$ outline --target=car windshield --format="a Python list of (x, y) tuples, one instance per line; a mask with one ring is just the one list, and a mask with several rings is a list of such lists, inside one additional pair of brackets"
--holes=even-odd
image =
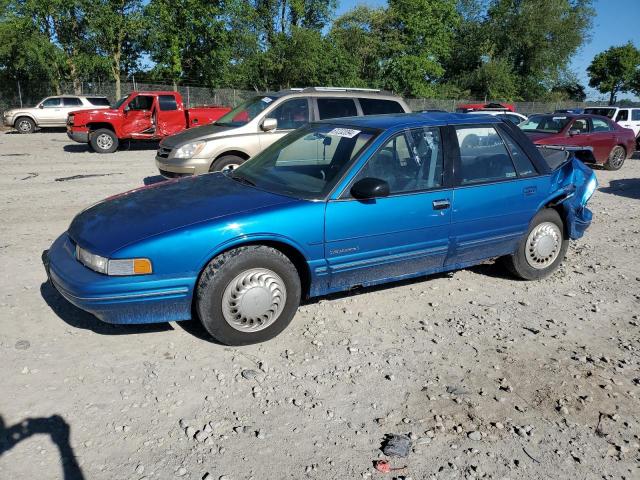
[(277, 97), (265, 96), (256, 96), (244, 102), (220, 118), (215, 124), (218, 125), (236, 127), (242, 126), (248, 123), (268, 107)]
[(588, 114), (604, 116), (612, 119), (615, 113), (615, 109), (611, 108), (588, 108), (584, 110), (584, 114)]
[(347, 127), (335, 124), (311, 124), (290, 133), (236, 169), (225, 173), (232, 179), (270, 192), (309, 200), (322, 199), (330, 192), (354, 159), (379, 132), (375, 130), (358, 127)]
[(524, 122), (518, 125), (525, 132), (552, 133), (558, 133), (563, 130), (566, 125), (570, 122), (571, 117), (563, 115), (533, 115)]
[(126, 96), (118, 100), (115, 105), (113, 105), (112, 109), (116, 109), (116, 110), (130, 97)]

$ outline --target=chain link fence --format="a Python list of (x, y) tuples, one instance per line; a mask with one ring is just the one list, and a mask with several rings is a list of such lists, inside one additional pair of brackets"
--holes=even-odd
[[(213, 89), (195, 86), (178, 86), (177, 90), (182, 96), (185, 103), (188, 107), (207, 105), (215, 105), (236, 106), (246, 99), (260, 93), (249, 90), (225, 89)], [(26, 92), (19, 89), (18, 85), (14, 88), (5, 88), (0, 91), (0, 116), (4, 110), (21, 106), (28, 107), (34, 106), (44, 97), (56, 94), (51, 85), (44, 85), (35, 92)], [(579, 102), (564, 101), (560, 102), (508, 102), (515, 105), (517, 111), (526, 115), (537, 113), (552, 112), (559, 109), (581, 108), (601, 104), (596, 102)], [(432, 109), (448, 111), (454, 111), (458, 105), (468, 103), (484, 103), (484, 100), (462, 99), (442, 99), (406, 98), (406, 102), (413, 111)], [(81, 87), (82, 95), (98, 95), (105, 96), (112, 102), (117, 101), (114, 83), (96, 82), (82, 82)], [(131, 82), (123, 82), (120, 87), (123, 96), (135, 90), (142, 91), (175, 90), (172, 85), (162, 84)], [(59, 89), (64, 93), (70, 94), (73, 90), (70, 85), (64, 85)]]

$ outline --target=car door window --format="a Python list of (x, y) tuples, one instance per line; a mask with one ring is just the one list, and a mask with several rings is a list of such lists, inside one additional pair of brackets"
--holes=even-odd
[(501, 130), (502, 136), (506, 144), (517, 172), (520, 177), (528, 177), (538, 174), (530, 159), (518, 144), (510, 138), (508, 134)]
[(266, 116), (276, 119), (278, 123), (278, 129), (295, 129), (305, 125), (309, 122), (309, 111), (308, 100), (305, 98), (298, 98), (285, 101)]
[(320, 120), (327, 119), (344, 117), (355, 116), (358, 114), (354, 100), (349, 98), (318, 98), (317, 102)]
[(596, 118), (592, 118), (593, 132), (596, 133), (608, 132), (612, 130), (611, 129), (609, 125), (605, 120)]
[(82, 106), (82, 101), (78, 98), (68, 97), (64, 97), (63, 99), (63, 103), (64, 107), (71, 107)]
[(87, 99), (92, 105), (99, 106), (110, 106), (110, 103), (108, 99), (104, 97), (87, 97)]
[(151, 110), (153, 105), (154, 97), (150, 96), (139, 95), (130, 102), (128, 106), (129, 110)]
[(629, 118), (629, 111), (627, 110), (620, 110), (617, 115), (616, 120), (618, 122), (623, 121), (627, 121)]
[(61, 99), (59, 98), (50, 98), (45, 100), (42, 104), (43, 108), (57, 108), (61, 106)]
[(516, 171), (506, 146), (501, 137), (493, 127), (457, 127), (456, 131), (460, 152), (460, 167), (457, 176), (461, 185), (467, 185), (511, 179), (517, 177)]
[(439, 128), (421, 128), (397, 135), (391, 139), (371, 157), (355, 178), (354, 182), (364, 178), (376, 178), (386, 181), (389, 185), (391, 195), (434, 189), (442, 186), (443, 170), (443, 158)]
[(640, 109), (634, 109), (636, 110), (632, 110), (632, 120), (635, 121), (640, 121)]
[(589, 125), (587, 120), (585, 119), (578, 119), (573, 122), (573, 123), (570, 128), (570, 130), (575, 130), (582, 134), (588, 134), (589, 132)]
[(364, 115), (386, 114), (399, 113), (404, 113), (404, 110), (400, 104), (396, 101), (379, 99), (363, 98), (358, 98)]
[(159, 101), (159, 107), (161, 111), (174, 111), (178, 109), (178, 108), (175, 96), (171, 95), (161, 95), (158, 97)]

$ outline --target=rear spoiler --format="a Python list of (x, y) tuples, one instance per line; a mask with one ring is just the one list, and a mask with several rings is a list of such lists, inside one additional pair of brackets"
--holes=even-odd
[(566, 163), (572, 158), (574, 157), (584, 162), (594, 162), (593, 148), (589, 146), (576, 146), (554, 145), (536, 145), (542, 156), (552, 170), (556, 170)]

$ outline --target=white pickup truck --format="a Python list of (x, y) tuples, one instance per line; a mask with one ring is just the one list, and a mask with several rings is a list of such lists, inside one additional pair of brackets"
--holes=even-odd
[(65, 95), (61, 96), (53, 96), (45, 98), (34, 107), (20, 108), (12, 109), (4, 112), (3, 125), (15, 128), (18, 132), (23, 134), (32, 133), (38, 128), (43, 127), (65, 127), (68, 114), (73, 111), (106, 108), (110, 108), (110, 103), (106, 97), (102, 96), (86, 96)]
[(640, 108), (624, 107), (589, 107), (584, 110), (585, 114), (599, 115), (608, 117), (619, 124), (623, 127), (633, 130), (640, 147)]

